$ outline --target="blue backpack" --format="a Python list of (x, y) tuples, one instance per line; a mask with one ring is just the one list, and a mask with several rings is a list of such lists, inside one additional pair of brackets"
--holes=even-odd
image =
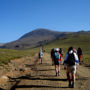
[(56, 59), (54, 60), (59, 60), (60, 58), (60, 54), (57, 52), (55, 52), (54, 58)]
[(43, 53), (39, 52), (39, 57), (41, 58), (43, 55)]

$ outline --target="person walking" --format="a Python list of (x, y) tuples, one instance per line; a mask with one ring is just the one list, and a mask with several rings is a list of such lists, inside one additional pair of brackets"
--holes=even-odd
[(59, 52), (62, 56), (63, 58), (63, 52), (62, 48), (59, 48)]
[(62, 65), (64, 60), (63, 57), (63, 52), (62, 48), (59, 48), (59, 52), (61, 55), (61, 63)]
[(54, 65), (54, 56), (55, 50), (53, 49), (55, 48), (51, 49), (51, 53), (52, 65)]
[(41, 65), (42, 63), (42, 61), (43, 53), (41, 49), (38, 55), (39, 57), (39, 61)]
[(82, 49), (80, 47), (77, 49), (77, 53), (79, 60), (80, 64), (82, 61), (81, 59), (83, 54), (82, 52)]
[[(76, 53), (76, 51), (75, 53), (73, 49), (75, 49), (73, 47), (69, 47), (68, 52), (67, 51), (66, 56), (64, 60), (64, 66), (65, 64), (64, 68), (66, 69), (67, 79), (69, 82), (69, 87), (74, 88), (75, 86), (75, 80), (76, 68), (78, 64), (79, 66), (79, 62), (78, 57)], [(70, 75), (71, 73), (71, 77)]]
[(59, 76), (60, 74), (60, 68), (61, 58), (61, 54), (59, 52), (59, 48), (54, 49), (54, 52), (55, 50), (53, 58), (55, 67), (56, 76)]

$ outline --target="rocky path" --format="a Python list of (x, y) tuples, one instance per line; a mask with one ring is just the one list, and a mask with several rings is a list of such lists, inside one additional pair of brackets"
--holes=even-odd
[(70, 88), (68, 88), (68, 83), (66, 79), (66, 74), (64, 68), (63, 70), (63, 65), (61, 65), (61, 71), (60, 76), (56, 77), (55, 74), (54, 66), (52, 66), (52, 62), (49, 54), (45, 53), (43, 59), (43, 64), (39, 64), (37, 56), (32, 59), (31, 62), (29, 59), (27, 63), (25, 63), (25, 67), (28, 68), (30, 68), (31, 69), (30, 74), (25, 74), (27, 75), (16, 78), (17, 82), (11, 89), (12, 90), (61, 90), (59, 89), (66, 90), (90, 90), (90, 70), (89, 68), (84, 66), (80, 66), (78, 67), (78, 71), (76, 77), (76, 84), (74, 89)]

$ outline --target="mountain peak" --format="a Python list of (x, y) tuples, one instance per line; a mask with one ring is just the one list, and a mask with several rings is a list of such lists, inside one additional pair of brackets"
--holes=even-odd
[[(36, 29), (30, 32), (23, 35), (20, 39), (27, 37), (29, 37), (36, 36), (34, 37), (39, 36), (39, 37), (45, 35), (58, 34), (58, 32), (56, 31), (52, 31), (48, 29), (40, 28), (38, 29)], [(60, 32), (59, 31), (59, 33), (60, 33)]]
[(62, 32), (52, 31), (48, 29), (38, 28), (40, 29), (36, 29), (30, 32), (25, 34), (20, 38), (17, 40), (10, 43), (5, 44), (4, 47), (5, 48), (18, 48), (16, 47), (20, 48), (24, 48), (27, 47), (25, 48), (32, 47), (39, 46), (40, 44), (44, 42), (45, 43), (47, 43), (53, 40), (58, 38), (59, 36), (60, 38), (60, 34), (62, 36), (65, 34)]
[(50, 29), (38, 28), (40, 29), (36, 29), (30, 32), (25, 34), (20, 38), (17, 40), (3, 45), (2, 48), (18, 49), (27, 48), (29, 48), (39, 46), (42, 44), (48, 43), (52, 41), (53, 40), (64, 37), (65, 36), (68, 34), (68, 35), (73, 34), (88, 34), (86, 33), (90, 34), (90, 32), (79, 32), (81, 33), (77, 32), (73, 33), (74, 32), (61, 32), (49, 30)]

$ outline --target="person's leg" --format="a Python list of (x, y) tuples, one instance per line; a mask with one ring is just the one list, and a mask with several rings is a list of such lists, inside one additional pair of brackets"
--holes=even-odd
[(56, 64), (55, 67), (55, 74), (57, 70)]
[(42, 61), (42, 58), (39, 58), (39, 62), (41, 65)]
[(58, 75), (60, 75), (60, 63), (58, 66)]
[(42, 63), (42, 57), (41, 59), (41, 65)]
[(56, 76), (58, 76), (58, 65), (55, 65)]
[(70, 74), (71, 73), (67, 72), (67, 80), (70, 80)]
[(72, 73), (72, 88), (76, 87), (75, 86), (75, 75), (76, 74)]
[(68, 66), (67, 69), (67, 79), (69, 83), (68, 86), (71, 87), (71, 80), (70, 75), (71, 71), (71, 67)]
[(79, 55), (79, 62), (81, 62), (81, 59)]
[(81, 63), (82, 59), (81, 61), (82, 55), (78, 55), (79, 63)]
[(79, 58), (79, 64), (82, 64), (82, 55), (80, 55)]
[(39, 57), (39, 59), (39, 64), (41, 61)]
[(72, 82), (75, 82), (75, 74), (72, 73)]
[(54, 65), (54, 59), (52, 57), (52, 65)]
[(67, 72), (67, 79), (69, 83), (69, 85), (67, 86), (71, 87), (71, 83), (70, 72)]
[(76, 87), (75, 86), (75, 78), (76, 70), (76, 66), (73, 66), (72, 69), (72, 74), (71, 72), (72, 78), (72, 88)]
[(67, 80), (70, 80), (70, 67), (67, 66), (66, 70), (67, 69), (66, 73), (67, 75)]

